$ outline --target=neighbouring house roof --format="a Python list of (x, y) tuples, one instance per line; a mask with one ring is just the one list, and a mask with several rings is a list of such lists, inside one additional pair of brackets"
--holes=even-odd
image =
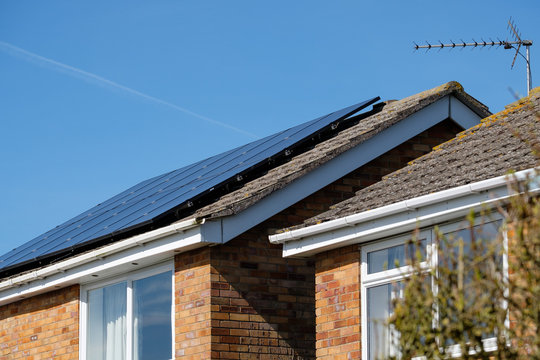
[(434, 148), (432, 152), (412, 161), (409, 165), (386, 176), (379, 182), (357, 192), (356, 196), (332, 206), (330, 210), (307, 220), (302, 224), (286, 230), (297, 229), (368, 211), (406, 200), (504, 175), (511, 171), (518, 171), (538, 166), (540, 157), (540, 87), (533, 90), (529, 96), (509, 105), (502, 111), (486, 118), (479, 124), (460, 133), (454, 138)]
[[(463, 106), (478, 119), (490, 114), (487, 107), (465, 93), (461, 85), (454, 81), (399, 101), (389, 102), (363, 114), (352, 116), (362, 108), (378, 100), (374, 98), (363, 103), (355, 105), (180, 169), (146, 180), (0, 257), (0, 278), (23, 272), (100, 247), (104, 245), (166, 226), (186, 218), (211, 219), (228, 218), (254, 206), (274, 193), (341, 155), (377, 136), (407, 118), (436, 103), (444, 110), (439, 121), (449, 118), (459, 118), (463, 113)], [(460, 106), (456, 105), (456, 116), (449, 116), (451, 97), (459, 100)], [(396, 143), (380, 144), (380, 150), (390, 150)], [(224, 231), (218, 229), (216, 233), (223, 237)], [(337, 179), (345, 173), (332, 175)], [(255, 225), (251, 216), (249, 226)], [(438, 102), (442, 99), (447, 99), (447, 103)], [(468, 119), (463, 124), (470, 124)]]

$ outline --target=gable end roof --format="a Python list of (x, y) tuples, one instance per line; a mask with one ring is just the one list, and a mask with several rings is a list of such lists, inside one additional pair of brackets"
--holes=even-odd
[(269, 171), (262, 176), (246, 184), (237, 190), (225, 195), (217, 201), (196, 211), (194, 215), (200, 218), (216, 218), (234, 215), (253, 205), (262, 199), (279, 190), (342, 154), (376, 136), (380, 133), (413, 114), (447, 96), (454, 96), (469, 108), (481, 118), (491, 115), (487, 107), (465, 92), (462, 86), (457, 82), (453, 81), (408, 97), (401, 100), (386, 102), (382, 111), (362, 119), (346, 130), (341, 132), (329, 141), (320, 142), (311, 149), (293, 158), (288, 162)]
[(360, 191), (353, 197), (333, 206), (330, 210), (307, 220), (302, 224), (286, 230), (296, 229), (321, 223), (378, 208), (402, 201), (444, 190), (504, 175), (509, 171), (518, 171), (538, 166), (539, 162), (540, 130), (540, 87), (533, 90), (529, 96), (507, 106), (505, 110), (483, 119), (481, 123), (460, 133), (454, 138), (438, 146), (431, 152), (413, 161), (407, 166), (384, 177), (382, 181)]

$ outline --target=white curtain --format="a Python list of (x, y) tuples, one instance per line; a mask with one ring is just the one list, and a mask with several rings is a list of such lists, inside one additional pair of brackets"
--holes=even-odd
[[(87, 356), (88, 360), (125, 360), (127, 355), (127, 326), (132, 326), (132, 353), (131, 360), (163, 360), (172, 358), (172, 325), (171, 321), (172, 313), (172, 271), (166, 272), (132, 281), (132, 297), (127, 300), (127, 282), (120, 283), (89, 291), (88, 296)], [(127, 324), (127, 302), (131, 300), (132, 310), (131, 323)]]
[(104, 353), (105, 352), (104, 345), (103, 313), (103, 288), (99, 289), (88, 291), (88, 316), (87, 337), (86, 335), (87, 344), (86, 355), (87, 359), (103, 359)]
[(140, 330), (139, 325), (139, 316), (138, 301), (134, 301), (133, 323), (133, 360), (139, 360), (140, 346), (139, 334)]
[(122, 283), (107, 287), (104, 290), (104, 304), (106, 304), (104, 314), (104, 324), (106, 327), (106, 343), (105, 360), (121, 360), (125, 359), (126, 329), (126, 283)]
[(88, 316), (87, 339), (87, 358), (94, 360), (125, 360), (126, 334), (126, 282), (88, 291)]

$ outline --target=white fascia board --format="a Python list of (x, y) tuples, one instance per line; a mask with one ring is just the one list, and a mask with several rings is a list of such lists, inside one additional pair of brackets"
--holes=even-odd
[(163, 261), (171, 257), (176, 253), (183, 252), (213, 243), (204, 238), (201, 231), (201, 226), (205, 222), (191, 219), (138, 235), (73, 257), (18, 276), (10, 278), (0, 283), (0, 306), (31, 296), (74, 284), (81, 284), (101, 278), (113, 276)]
[[(478, 210), (502, 201), (510, 196), (507, 184), (509, 179), (507, 175), (485, 180), (403, 201), (386, 206), (300, 229), (269, 236), (270, 242), (283, 244), (283, 257), (308, 257), (320, 252), (353, 244), (357, 244), (413, 230), (420, 226), (427, 226), (451, 220), (467, 215), (472, 209)], [(514, 174), (516, 180), (522, 180), (535, 174), (535, 169), (529, 169)]]
[(222, 243), (227, 242), (251, 228), (349, 173), (406, 141), (437, 124), (449, 118), (453, 120), (465, 129), (479, 123), (481, 118), (458, 99), (452, 96), (446, 96), (425, 107), (357, 146), (343, 153), (269, 196), (264, 198), (245, 210), (233, 216), (225, 217), (215, 220), (207, 220), (207, 224), (218, 221), (221, 226)]

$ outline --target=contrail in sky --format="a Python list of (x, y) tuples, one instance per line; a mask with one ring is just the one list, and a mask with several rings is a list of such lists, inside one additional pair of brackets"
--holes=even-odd
[(2, 41), (0, 41), (0, 50), (14, 56), (20, 57), (28, 61), (48, 66), (55, 70), (63, 72), (71, 76), (79, 78), (85, 81), (116, 89), (147, 100), (155, 103), (160, 104), (179, 111), (205, 121), (234, 131), (255, 139), (260, 138), (256, 135), (228, 124), (207, 117), (194, 112), (182, 107), (158, 98), (151, 96), (97, 75), (51, 59), (36, 54)]

